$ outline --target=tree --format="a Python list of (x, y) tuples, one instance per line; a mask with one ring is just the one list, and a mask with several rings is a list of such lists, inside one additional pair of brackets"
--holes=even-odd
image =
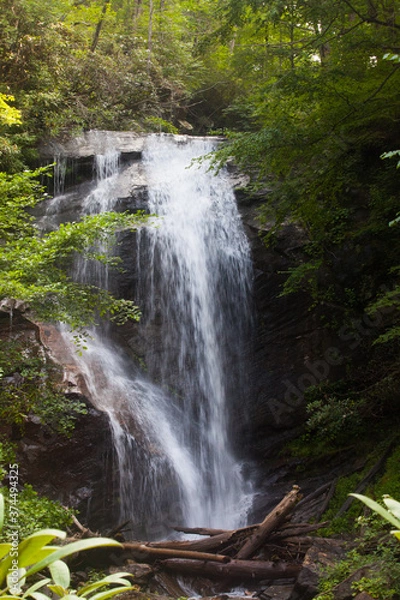
[[(258, 186), (270, 188), (264, 215), (267, 220), (273, 213), (277, 227), (287, 218), (295, 219), (302, 224), (309, 237), (308, 251), (310, 259), (307, 268), (302, 265), (294, 271), (286, 289), (308, 287), (318, 299), (347, 301), (345, 288), (353, 288), (360, 309), (373, 297), (391, 267), (396, 264), (399, 247), (397, 236), (387, 230), (387, 223), (395, 215), (398, 201), (397, 183), (392, 170), (382, 165), (381, 154), (397, 143), (399, 132), (400, 104), (397, 93), (400, 75), (399, 64), (382, 59), (386, 52), (395, 52), (400, 42), (400, 26), (394, 11), (397, 2), (383, 5), (372, 2), (339, 0), (335, 2), (238, 2), (232, 0), (220, 3), (232, 31), (237, 28), (239, 37), (247, 27), (254, 32), (253, 42), (247, 35), (248, 45), (257, 47), (255, 70), (248, 63), (248, 92), (241, 101), (248, 115), (247, 131), (231, 135), (231, 144), (222, 150), (221, 157), (234, 156), (240, 167), (250, 173)], [(362, 268), (358, 280), (350, 272), (346, 278), (341, 269), (344, 252), (351, 252), (350, 247), (358, 251)], [(364, 258), (362, 248), (372, 244), (376, 250), (375, 258)], [(261, 47), (268, 57), (261, 63)], [(262, 47), (261, 42), (267, 31), (269, 36)], [(238, 45), (236, 55), (245, 50)]]
[(107, 315), (120, 322), (129, 318), (138, 319), (139, 311), (130, 301), (114, 298), (107, 290), (75, 283), (68, 274), (68, 268), (75, 253), (80, 253), (91, 259), (116, 266), (117, 262), (115, 258), (105, 255), (98, 244), (107, 242), (115, 231), (124, 227), (136, 228), (143, 220), (144, 216), (112, 213), (105, 213), (88, 217), (79, 222), (63, 224), (56, 230), (46, 234), (41, 234), (27, 210), (33, 207), (44, 198), (42, 189), (37, 179), (44, 170), (40, 169), (14, 175), (0, 174), (0, 252), (0, 298), (8, 297), (28, 303), (37, 318), (44, 320), (60, 320), (69, 324), (74, 328), (84, 327), (95, 322), (96, 318)]

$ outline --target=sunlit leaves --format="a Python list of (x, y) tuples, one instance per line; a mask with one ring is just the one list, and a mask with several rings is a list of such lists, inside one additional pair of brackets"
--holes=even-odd
[(382, 517), (392, 525), (397, 529), (391, 532), (400, 540), (400, 502), (399, 502), (388, 496), (383, 496), (383, 501), (386, 506), (386, 508), (370, 498), (360, 494), (353, 493), (349, 495), (356, 498), (365, 504), (369, 508)]
[[(94, 583), (85, 585), (77, 590), (70, 588), (71, 581), (70, 570), (64, 559), (78, 552), (101, 547), (121, 547), (120, 543), (108, 538), (97, 538), (75, 541), (62, 546), (49, 545), (55, 540), (65, 540), (66, 532), (55, 529), (42, 529), (21, 540), (16, 550), (11, 544), (4, 544), (0, 546), (0, 598), (4, 600), (21, 599), (45, 600), (49, 596), (37, 590), (47, 589), (59, 597), (74, 600), (84, 597), (96, 600), (105, 600), (123, 592), (135, 589), (128, 578), (131, 574), (123, 572), (112, 574)], [(48, 568), (52, 578), (43, 578), (30, 585), (27, 581), (31, 576)], [(4, 519), (5, 508), (4, 497), (0, 491), (0, 534)], [(15, 561), (14, 555), (18, 557), (18, 571), (11, 570)]]
[(0, 125), (5, 126), (17, 125), (21, 124), (21, 114), (19, 110), (9, 104), (9, 102), (14, 100), (13, 96), (2, 94), (0, 92)]
[(87, 217), (76, 223), (61, 224), (57, 230), (41, 235), (26, 209), (34, 206), (44, 197), (36, 178), (42, 170), (33, 172), (27, 172), (11, 176), (0, 172), (0, 236), (2, 240), (0, 247), (0, 298), (9, 297), (24, 301), (44, 320), (59, 320), (67, 322), (73, 327), (80, 327), (94, 322), (96, 318), (108, 316), (121, 323), (128, 319), (138, 319), (140, 313), (131, 301), (115, 298), (106, 290), (73, 282), (68, 275), (68, 269), (76, 253), (114, 268), (118, 265), (118, 259), (101, 248), (101, 243), (111, 243), (112, 236), (122, 228), (136, 229), (146, 218), (141, 214), (104, 213)]

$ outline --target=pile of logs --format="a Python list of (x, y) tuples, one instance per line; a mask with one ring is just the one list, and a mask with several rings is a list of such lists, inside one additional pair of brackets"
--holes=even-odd
[(223, 530), (199, 528), (177, 528), (177, 531), (205, 537), (191, 540), (169, 540), (157, 542), (123, 543), (124, 550), (138, 562), (155, 563), (155, 567), (158, 571), (188, 576), (205, 577), (209, 579), (236, 580), (270, 580), (296, 578), (301, 568), (302, 559), (305, 552), (311, 543), (311, 539), (307, 534), (325, 525), (324, 523), (313, 525), (305, 523), (288, 523), (290, 516), (296, 504), (300, 499), (299, 488), (295, 486), (265, 518), (261, 523), (234, 530)]

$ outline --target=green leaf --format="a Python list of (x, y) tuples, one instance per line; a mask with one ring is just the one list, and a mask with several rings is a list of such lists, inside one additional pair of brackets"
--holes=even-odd
[[(55, 538), (65, 539), (66, 533), (60, 530), (54, 529), (45, 529), (32, 534), (26, 538), (19, 544), (18, 550), (19, 566), (28, 566), (39, 560), (38, 556), (40, 551), (51, 541)], [(45, 551), (51, 551), (51, 553), (56, 551), (56, 547), (46, 547)]]
[(25, 580), (26, 568), (18, 568), (17, 572), (18, 580), (15, 575), (14, 571), (9, 571), (6, 578), (7, 583), (7, 587), (12, 590), (16, 590), (22, 594), (21, 587), (25, 584)]
[(389, 511), (384, 508), (379, 504), (373, 500), (365, 496), (358, 494), (353, 493), (349, 495), (360, 500), (375, 512), (381, 516), (386, 520), (396, 527), (400, 527), (400, 521), (393, 516)]
[(68, 567), (64, 562), (60, 560), (56, 560), (55, 562), (48, 566), (53, 580), (57, 585), (61, 586), (66, 589), (69, 588), (71, 579), (70, 575), (70, 571)]
[[(28, 595), (31, 597), (35, 600), (49, 600), (49, 598), (48, 596), (41, 592), (33, 592)], [(24, 595), (23, 597), (29, 597)]]
[(59, 585), (49, 584), (48, 587), (53, 593), (60, 597), (63, 597), (67, 595), (68, 594), (68, 590), (66, 590), (63, 586)]
[(32, 566), (27, 572), (27, 576), (32, 575), (42, 570), (55, 561), (66, 557), (77, 552), (104, 546), (110, 546), (121, 547), (121, 544), (108, 538), (98, 538), (94, 539), (82, 540), (74, 542), (62, 547), (51, 555)]
[(8, 554), (12, 547), (12, 545), (8, 543), (4, 543), (0, 544), (0, 560), (6, 556)]
[(44, 579), (37, 582), (31, 586), (24, 592), (23, 597), (24, 598), (30, 595), (31, 595), (39, 589), (45, 586), (52, 581), (49, 577)]
[(89, 584), (83, 587), (77, 592), (79, 596), (86, 596), (93, 591), (102, 587), (109, 584), (114, 583), (130, 586), (131, 582), (123, 577), (128, 576), (132, 577), (132, 574), (124, 572), (120, 572), (105, 577), (99, 581)]
[(122, 587), (113, 588), (113, 589), (98, 593), (90, 597), (90, 600), (105, 600), (114, 596), (120, 593), (125, 592), (131, 589), (132, 587), (133, 586), (126, 587), (128, 586), (124, 586)]
[(394, 516), (396, 518), (399, 520), (399, 528), (400, 526), (400, 503), (389, 496), (385, 496), (384, 495), (383, 500), (386, 505), (388, 509)]

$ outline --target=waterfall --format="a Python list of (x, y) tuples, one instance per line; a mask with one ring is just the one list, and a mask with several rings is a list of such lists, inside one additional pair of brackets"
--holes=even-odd
[[(136, 257), (132, 265), (138, 272), (138, 288), (134, 291), (144, 316), (137, 328), (137, 336), (144, 340), (141, 367), (109, 340), (105, 333), (93, 332), (87, 342), (87, 348), (77, 360), (94, 404), (109, 415), (119, 476), (118, 500), (121, 520), (131, 519), (135, 536), (154, 539), (168, 535), (173, 524), (227, 528), (244, 525), (251, 495), (243, 476), (240, 462), (235, 455), (231, 412), (246, 401), (244, 355), (251, 319), (249, 302), (252, 276), (249, 245), (243, 230), (233, 191), (227, 173), (210, 173), (208, 160), (198, 162), (193, 159), (208, 154), (215, 146), (214, 140), (173, 136), (148, 136), (143, 161), (149, 184), (149, 212), (157, 216), (137, 232)], [(84, 212), (91, 213), (112, 209), (117, 197), (115, 180), (119, 167), (118, 154), (111, 152), (97, 158), (97, 186), (84, 201)], [(93, 272), (93, 265), (81, 264), (77, 270), (79, 279), (107, 286), (107, 275), (102, 268)]]

